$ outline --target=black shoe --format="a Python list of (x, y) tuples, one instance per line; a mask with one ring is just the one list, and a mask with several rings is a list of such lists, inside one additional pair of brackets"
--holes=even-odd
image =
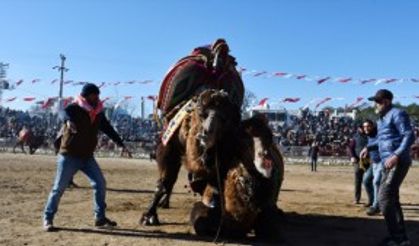
[(379, 215), (380, 213), (380, 209), (377, 207), (369, 207), (367, 210), (366, 214), (369, 216)]
[(117, 223), (116, 222), (109, 219), (105, 217), (106, 218), (98, 219), (95, 221), (95, 227), (113, 227), (117, 226)]
[(368, 208), (373, 205), (372, 204), (372, 203), (369, 202), (369, 203), (364, 204), (364, 207)]
[(43, 227), (44, 231), (49, 232), (54, 231), (55, 228), (54, 228), (52, 220), (44, 220), (43, 223)]
[(389, 237), (387, 238), (386, 238), (381, 242), (377, 245), (380, 246), (410, 246), (411, 244), (410, 240), (406, 237), (399, 239), (393, 237)]

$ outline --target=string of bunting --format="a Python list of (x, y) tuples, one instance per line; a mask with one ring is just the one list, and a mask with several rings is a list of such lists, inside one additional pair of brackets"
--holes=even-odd
[[(64, 85), (81, 86), (87, 83), (93, 83), (97, 84), (99, 88), (103, 88), (109, 86), (129, 85), (138, 84), (149, 84), (155, 82), (152, 80), (132, 80), (128, 81), (104, 82), (98, 82), (98, 83), (86, 81), (81, 81), (67, 80), (63, 82)], [(42, 80), (38, 78), (30, 80), (26, 81), (26, 83), (30, 83), (31, 85), (36, 84), (43, 82), (45, 82), (50, 84), (54, 84), (60, 81), (58, 79), (54, 79), (50, 81), (46, 80)], [(25, 79), (20, 79), (15, 81), (11, 80), (8, 80), (11, 86), (9, 87), (12, 89), (20, 86), (25, 83)]]
[(280, 71), (272, 72), (265, 71), (251, 70), (243, 67), (239, 67), (238, 70), (243, 76), (257, 77), (268, 78), (275, 78), (292, 79), (310, 81), (315, 81), (319, 85), (323, 84), (327, 82), (336, 82), (344, 84), (350, 83), (366, 85), (364, 84), (375, 84), (373, 85), (386, 84), (408, 82), (419, 83), (419, 78), (356, 78), (352, 76), (337, 77), (329, 76), (324, 76), (310, 75), (299, 73), (293, 73)]

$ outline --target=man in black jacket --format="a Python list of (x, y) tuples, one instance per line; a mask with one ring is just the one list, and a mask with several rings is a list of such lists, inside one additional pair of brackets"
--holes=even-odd
[[(349, 146), (349, 153), (351, 158), (351, 162), (354, 166), (355, 186), (354, 200), (354, 204), (359, 204), (360, 202), (361, 197), (362, 183), (364, 171), (361, 166), (359, 155), (363, 148), (367, 145), (368, 140), (363, 130), (362, 125), (358, 125), (357, 132), (353, 138)], [(372, 205), (370, 204), (366, 204), (367, 206)]]
[(64, 113), (64, 124), (60, 138), (57, 165), (57, 171), (54, 184), (50, 193), (44, 212), (44, 230), (49, 231), (53, 230), (53, 222), (54, 216), (57, 211), (60, 199), (65, 190), (75, 173), (80, 170), (88, 177), (94, 190), (94, 199), (95, 227), (116, 226), (117, 223), (108, 219), (105, 215), (106, 203), (105, 204), (106, 190), (106, 182), (101, 170), (96, 161), (93, 154), (97, 144), (97, 137), (99, 129), (107, 135), (130, 156), (131, 155), (124, 145), (122, 140), (110, 124), (106, 118), (103, 111), (103, 105), (99, 98), (99, 89), (96, 85), (88, 83), (84, 86), (80, 95), (76, 98), (74, 102), (65, 108)]

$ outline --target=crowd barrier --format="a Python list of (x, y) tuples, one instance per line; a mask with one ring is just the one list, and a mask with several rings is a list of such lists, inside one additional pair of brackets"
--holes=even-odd
[[(310, 161), (308, 156), (309, 146), (280, 146), (279, 148), (284, 157), (285, 163), (288, 164), (308, 164)], [(147, 142), (125, 142), (125, 144), (132, 152), (133, 158), (142, 159), (150, 159), (150, 154), (153, 150), (153, 146)], [(348, 156), (336, 155), (330, 156), (319, 156), (318, 163), (324, 165), (351, 165), (350, 160)], [(121, 156), (121, 148), (112, 147), (108, 148), (103, 147), (98, 149), (94, 154), (98, 157), (103, 157), (116, 158)], [(15, 139), (0, 138), (0, 152), (7, 152), (11, 153), (15, 143)], [(37, 154), (55, 155), (55, 150), (51, 147), (47, 146), (43, 146), (37, 150)], [(21, 153), (20, 147), (16, 148), (17, 153)], [(419, 165), (419, 160), (415, 160), (414, 163)], [(28, 152), (28, 148), (24, 149)]]

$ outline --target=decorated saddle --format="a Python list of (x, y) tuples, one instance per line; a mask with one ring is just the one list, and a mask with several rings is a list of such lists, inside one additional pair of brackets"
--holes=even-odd
[(244, 88), (240, 73), (235, 69), (236, 63), (235, 58), (229, 54), (229, 48), (225, 40), (219, 38), (215, 43), (209, 46), (195, 48), (190, 55), (179, 60), (174, 66), (170, 68), (168, 72), (165, 76), (161, 85), (158, 98), (157, 107), (161, 111), (163, 118), (177, 105), (184, 101), (190, 100), (190, 98), (206, 89), (224, 89), (229, 95), (232, 101), (241, 108), (244, 94)]

